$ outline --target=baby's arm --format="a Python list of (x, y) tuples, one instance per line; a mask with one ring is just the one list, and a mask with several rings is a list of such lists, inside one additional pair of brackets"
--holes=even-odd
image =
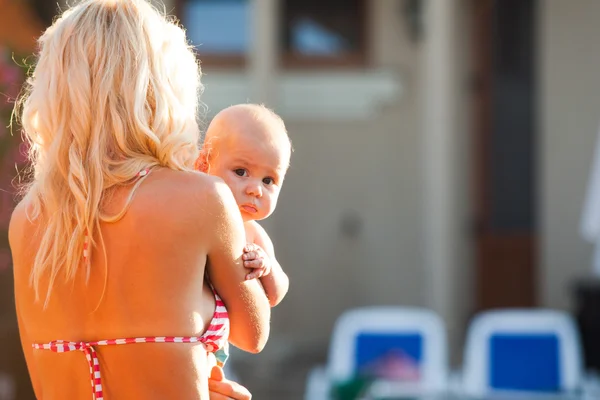
[[(289, 279), (278, 262), (275, 256), (273, 243), (265, 230), (257, 223), (253, 221), (254, 222), (246, 224), (247, 236), (251, 241), (255, 245), (262, 249), (269, 260), (264, 261), (270, 263), (270, 273), (259, 278), (262, 285), (269, 300), (271, 307), (273, 307), (280, 303), (288, 291), (289, 285)], [(245, 253), (249, 256), (255, 256), (248, 259), (256, 259), (256, 254)], [(251, 244), (246, 247), (252, 247)]]

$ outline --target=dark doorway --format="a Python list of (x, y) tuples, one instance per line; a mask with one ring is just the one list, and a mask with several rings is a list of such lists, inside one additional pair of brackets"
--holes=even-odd
[(537, 224), (536, 217), (536, 86), (535, 82), (536, 54), (535, 28), (538, 3), (534, 0), (473, 0), (474, 14), (473, 34), (475, 83), (473, 94), (474, 135), (473, 140), (474, 178), (475, 255), (476, 309), (480, 310), (501, 307), (527, 307), (536, 305)]

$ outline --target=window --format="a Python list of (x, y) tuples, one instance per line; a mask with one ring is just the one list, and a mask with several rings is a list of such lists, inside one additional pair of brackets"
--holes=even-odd
[(201, 56), (202, 62), (207, 64), (232, 65), (242, 65), (250, 46), (250, 5), (248, 0), (189, 0), (178, 3), (179, 14), (183, 16), (181, 20), (187, 31), (188, 37)]
[(281, 47), (284, 66), (335, 65), (356, 65), (363, 64), (366, 60), (366, 1), (360, 0), (284, 0), (281, 5), (281, 20), (282, 40)]
[[(279, 4), (279, 32), (281, 59), (282, 64), (287, 67), (333, 66), (356, 66), (366, 63), (367, 0), (281, 0)], [(242, 65), (250, 49), (251, 41), (251, 2), (247, 0), (178, 0), (177, 6), (178, 12), (192, 42), (196, 47), (204, 64), (211, 65)]]

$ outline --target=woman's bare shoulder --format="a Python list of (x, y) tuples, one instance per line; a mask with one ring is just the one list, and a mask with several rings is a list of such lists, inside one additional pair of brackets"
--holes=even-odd
[(215, 211), (219, 211), (225, 205), (233, 198), (230, 190), (220, 178), (208, 175), (204, 173), (192, 171), (179, 171), (165, 170), (163, 171), (158, 171), (155, 183), (159, 187), (151, 188), (152, 192), (162, 194), (165, 200), (172, 205), (166, 208), (175, 213), (182, 212), (189, 216), (204, 217), (211, 217)]
[(191, 241), (212, 236), (226, 224), (237, 210), (233, 196), (229, 188), (221, 179), (199, 172), (189, 171), (177, 171), (161, 169), (152, 174), (151, 178), (141, 186), (129, 211), (136, 220), (138, 226), (153, 230), (159, 227), (179, 232), (184, 235), (188, 235)]
[(29, 232), (32, 228), (32, 224), (29, 220), (28, 213), (27, 214), (29, 203), (26, 199), (22, 199), (16, 206), (12, 212), (9, 224), (9, 245), (14, 253), (19, 246), (22, 238), (28, 236)]

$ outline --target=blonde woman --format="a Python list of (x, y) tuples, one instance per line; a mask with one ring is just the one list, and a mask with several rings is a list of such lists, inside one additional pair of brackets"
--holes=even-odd
[(241, 258), (245, 243), (243, 223), (231, 192), (221, 180), (191, 170), (196, 156), (199, 131), (196, 119), (200, 86), (200, 69), (182, 30), (144, 0), (86, 0), (69, 9), (41, 36), (37, 64), (22, 103), (21, 122), (29, 144), (33, 178), (11, 219), (9, 238), (13, 259), (17, 312), (22, 344), (36, 396), (43, 400), (92, 398), (98, 399), (248, 399), (250, 393), (235, 383), (223, 379), (221, 370), (209, 368), (212, 355), (227, 339), (242, 350), (260, 352), (269, 336), (270, 305), (257, 280), (246, 280)]

